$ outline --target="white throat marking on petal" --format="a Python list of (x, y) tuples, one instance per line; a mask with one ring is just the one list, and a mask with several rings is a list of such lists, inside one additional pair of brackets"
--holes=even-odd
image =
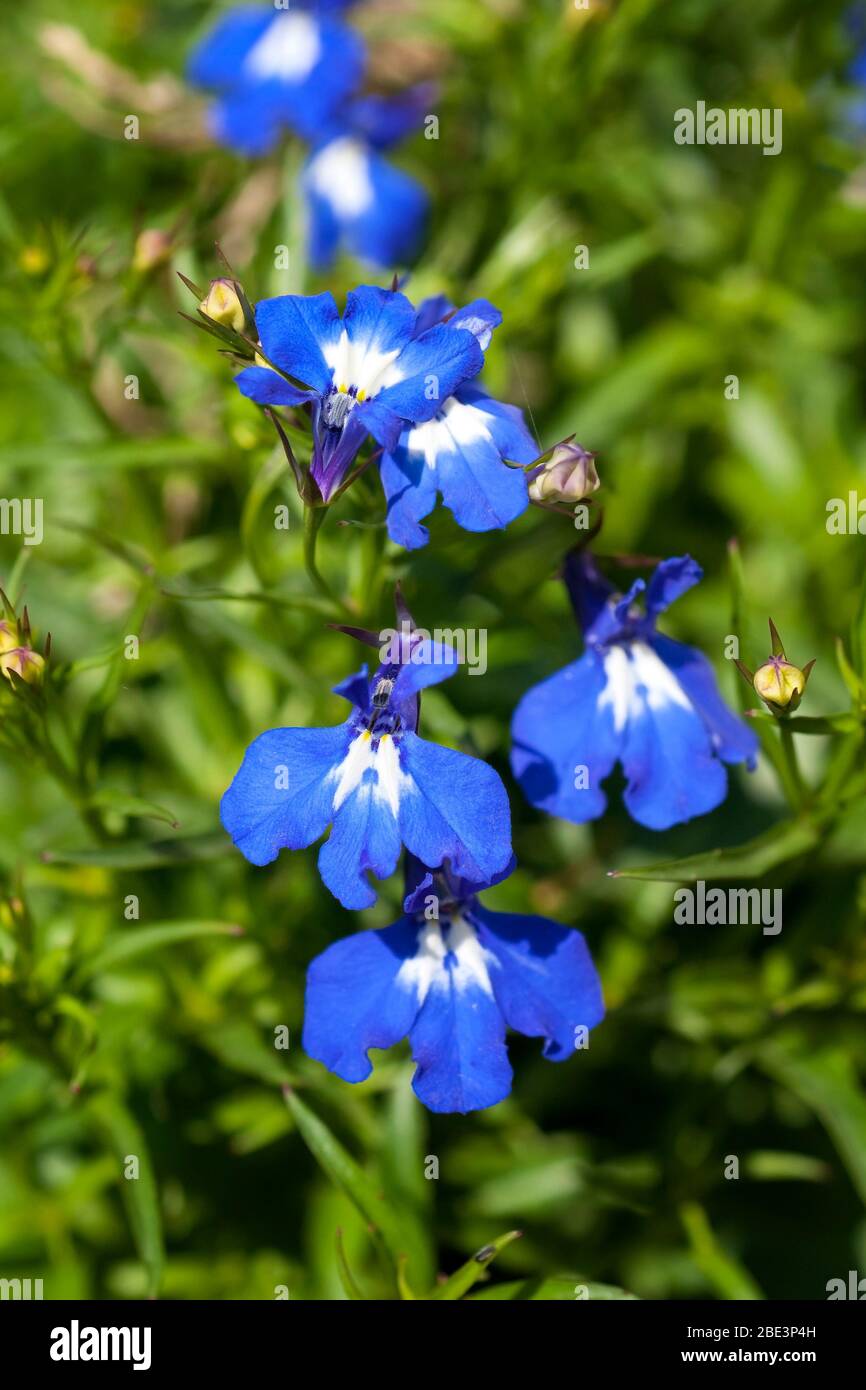
[(374, 202), (369, 156), (363, 143), (346, 135), (331, 141), (311, 160), (307, 173), (309, 184), (313, 191), (329, 204), (338, 219), (352, 220), (364, 214)]
[(621, 732), (630, 717), (640, 719), (647, 707), (653, 711), (660, 711), (674, 704), (689, 711), (693, 708), (685, 692), (674, 674), (647, 643), (635, 642), (628, 646), (614, 645), (605, 654), (603, 659), (606, 678), (606, 683), (599, 700), (599, 708), (612, 708), (614, 728), (617, 733)]
[(274, 19), (248, 53), (243, 63), (244, 74), (263, 81), (274, 78), (299, 84), (308, 76), (320, 58), (322, 50), (319, 26), (311, 16), (303, 13), (284, 13)]
[(359, 401), (374, 396), (386, 385), (391, 385), (403, 379), (403, 373), (394, 365), (403, 347), (384, 351), (379, 350), (371, 338), (350, 340), (344, 328), (335, 343), (322, 344), (322, 351), (328, 365), (332, 370), (334, 383), (340, 391), (355, 387)]
[(436, 467), (437, 457), (444, 453), (455, 453), (491, 437), (487, 421), (490, 417), (479, 407), (461, 402), (451, 396), (432, 420), (411, 428), (405, 445), (410, 453), (423, 454), (426, 467), (432, 469)]
[[(337, 783), (334, 793), (333, 808), (335, 814), (348, 797), (358, 790), (367, 795), (371, 789), (376, 802), (385, 802), (396, 820), (402, 798), (416, 791), (414, 780), (401, 768), (397, 746), (389, 734), (382, 735), (375, 748), (370, 732), (366, 730), (354, 738), (345, 757), (330, 775)], [(362, 786), (367, 769), (374, 769), (376, 779), (367, 786)]]
[[(483, 947), (474, 928), (461, 915), (455, 915), (446, 924), (444, 932), (438, 921), (426, 923), (419, 934), (416, 954), (402, 963), (395, 982), (402, 988), (415, 991), (419, 1008), (423, 1004), (430, 989), (447, 989), (452, 981), (459, 994), (474, 986), (492, 998), (493, 992), (488, 968), (498, 966), (497, 958)], [(445, 960), (450, 953), (456, 957), (456, 965), (448, 966)]]

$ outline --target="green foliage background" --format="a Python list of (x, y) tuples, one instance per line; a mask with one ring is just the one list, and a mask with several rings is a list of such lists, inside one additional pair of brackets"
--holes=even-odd
[[(764, 658), (771, 614), (796, 662), (818, 657), (803, 716), (860, 708), (843, 735), (796, 738), (807, 780), (833, 774), (820, 816), (790, 814), (769, 758), (712, 815), (660, 836), (632, 824), (614, 794), (606, 818), (586, 828), (555, 822), (528, 808), (507, 772), (508, 719), (520, 694), (580, 649), (555, 570), (575, 536), (567, 520), (534, 510), (504, 532), (470, 537), (437, 511), (428, 549), (409, 555), (344, 520), (381, 521), (382, 496), (369, 474), (327, 518), (318, 549), (322, 574), (372, 628), (390, 622), (392, 580), (400, 578), (419, 624), (489, 630), (489, 670), (424, 695), (425, 734), (491, 760), (509, 784), (520, 869), (485, 901), (549, 915), (584, 931), (602, 972), (609, 1012), (586, 1052), (560, 1067), (542, 1061), (537, 1041), (513, 1037), (514, 1097), (473, 1117), (430, 1117), (411, 1096), (407, 1054), (380, 1055), (370, 1081), (350, 1088), (301, 1054), (303, 971), (332, 939), (398, 916), (401, 882), (384, 883), (375, 910), (347, 915), (318, 882), (314, 850), (253, 870), (219, 830), (217, 804), (251, 737), (274, 725), (336, 723), (345, 708), (328, 690), (359, 661), (302, 567), (302, 511), (269, 425), (236, 391), (212, 341), (177, 317), (193, 307), (174, 270), (205, 284), (218, 270), (212, 242), (223, 240), (251, 298), (387, 280), (346, 261), (321, 280), (305, 272), (293, 180), (298, 148), (255, 168), (194, 138), (199, 105), (180, 88), (150, 115), (128, 85), (105, 89), (45, 51), (43, 24), (70, 22), (68, 5), (39, 0), (3, 11), (2, 46), (14, 59), (0, 93), (0, 461), (3, 497), (43, 497), (47, 532), (40, 548), (0, 536), (0, 580), (55, 646), (47, 728), (68, 775), (53, 776), (36, 737), (0, 765), (0, 1276), (44, 1276), (46, 1297), (272, 1298), (280, 1284), (296, 1299), (394, 1295), (390, 1257), (404, 1249), (416, 1293), (506, 1231), (524, 1232), (498, 1254), (486, 1295), (572, 1299), (577, 1282), (647, 1298), (824, 1297), (826, 1281), (866, 1264), (866, 973), (862, 716), (862, 537), (827, 535), (826, 502), (864, 485), (866, 332), (864, 138), (847, 127), (851, 46), (841, 5), (778, 0), (623, 0), (581, 11), (553, 0), (362, 4), (356, 12), (383, 82), (438, 73), (439, 140), (415, 139), (397, 157), (433, 194), (432, 228), (408, 292), (490, 297), (505, 313), (485, 374), (492, 393), (525, 406), (545, 447), (570, 432), (599, 455), (605, 521), (600, 553), (694, 554), (707, 577), (673, 612), (665, 629), (711, 655), (728, 699), (740, 699), (724, 638), (737, 632), (749, 666)], [(784, 931), (673, 925), (673, 882), (607, 875), (747, 842), (775, 826), (770, 848), (720, 866), (733, 882), (784, 888)], [(79, 3), (73, 18), (89, 42), (143, 81), (174, 73), (214, 12), (201, 3)], [(697, 102), (784, 110), (784, 152), (674, 145), (673, 111)], [(129, 268), (138, 230), (171, 229), (172, 263), (143, 277)], [(28, 716), (22, 699), (0, 690), (4, 747)], [(735, 535), (743, 568), (738, 617), (727, 551)], [(251, 216), (233, 202), (258, 169), (259, 199)], [(840, 635), (855, 669), (847, 690), (833, 650)], [(141, 139), (123, 140), (123, 116), (139, 111)], [(292, 509), (289, 533), (273, 530), (278, 503)], [(127, 1154), (141, 1156), (139, 1181), (122, 1179)], [(126, 634), (140, 635), (140, 659), (123, 659)], [(385, 1259), (366, 1228), (369, 1217), (383, 1226)], [(140, 377), (141, 400), (124, 400), (127, 375)], [(274, 269), (274, 247), (290, 247), (290, 270)], [(272, 1047), (279, 1024), (292, 1032), (288, 1053)], [(706, 862), (667, 878), (714, 876)], [(140, 898), (140, 921), (123, 917), (131, 894)], [(739, 377), (740, 399), (725, 399), (727, 375)]]

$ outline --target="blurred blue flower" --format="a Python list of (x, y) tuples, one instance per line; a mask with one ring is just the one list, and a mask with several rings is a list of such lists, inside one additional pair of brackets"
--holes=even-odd
[(263, 353), (277, 368), (304, 384), (296, 387), (270, 367), (254, 366), (243, 370), (234, 380), (243, 394), (263, 405), (294, 405), (312, 403), (314, 440), (311, 472), (325, 501), (335, 493), (368, 433), (387, 449), (394, 449), (406, 424), (430, 420), (459, 385), (479, 373), (484, 355), (473, 327), (483, 316), (497, 314), (484, 300), (474, 304), (468, 321), (461, 315), (416, 332), (416, 310), (402, 293), (362, 285), (349, 293), (342, 319), (330, 292), (314, 296), (283, 296), (259, 302), (254, 313)]
[[(379, 467), (388, 504), (387, 525), (391, 540), (411, 550), (426, 545), (430, 532), (419, 522), (435, 508), (438, 493), (463, 529), (477, 533), (506, 526), (528, 506), (528, 487), (524, 471), (508, 467), (503, 460), (529, 465), (540, 451), (526, 427), (520, 409), (491, 399), (474, 381), (459, 387), (430, 420), (404, 429), (395, 448), (386, 450)], [(501, 322), (501, 313), (481, 301), (456, 312), (444, 296), (428, 299), (419, 306), (415, 331), (420, 334), (445, 318), (450, 325), (464, 327), (475, 333), (483, 350), (488, 346), (494, 328)]]
[(425, 191), (413, 178), (391, 165), (380, 153), (419, 126), (434, 97), (432, 88), (425, 84), (394, 98), (365, 95), (344, 105), (309, 157), (301, 179), (309, 213), (308, 243), (311, 262), (318, 268), (328, 267), (343, 244), (357, 258), (387, 268), (409, 260), (420, 242), (426, 220), (429, 200)]
[[(529, 691), (519, 703), (513, 722), (512, 769), (530, 803), (578, 824), (602, 815), (607, 803), (601, 784), (619, 760), (628, 782), (623, 799), (632, 818), (650, 829), (661, 830), (711, 811), (724, 800), (727, 790), (725, 763), (754, 763), (759, 743), (754, 733), (726, 707), (719, 693), (711, 665), (700, 652), (656, 632), (656, 621), (672, 602), (702, 578), (701, 568), (687, 555), (659, 563), (647, 586), (639, 579), (625, 596), (617, 596), (586, 553), (569, 556), (565, 577), (585, 640), (585, 655)], [(635, 601), (646, 588), (645, 610)]]
[(361, 38), (333, 15), (347, 6), (335, 0), (292, 0), (291, 9), (276, 9), (271, 5), (236, 8), (221, 17), (191, 55), (187, 70), (191, 82), (219, 93), (210, 117), (215, 139), (244, 155), (254, 157), (270, 152), (286, 127), (310, 140), (318, 140), (340, 103), (356, 89), (363, 72), (365, 51)]
[[(323, 882), (345, 907), (356, 910), (373, 905), (377, 896), (365, 875), (370, 869), (379, 880), (393, 873), (403, 844), (427, 863), (438, 867), (447, 857), (458, 873), (479, 880), (502, 871), (510, 859), (510, 811), (504, 787), (496, 771), (478, 759), (429, 743), (418, 736), (419, 690), (449, 678), (458, 666), (455, 651), (414, 628), (406, 613), (399, 633), (391, 634), (382, 663), (371, 681), (366, 666), (334, 689), (354, 706), (345, 724), (327, 728), (283, 728), (265, 732), (252, 743), (221, 804), (221, 821), (246, 859), (261, 866), (275, 859), (281, 848), (302, 849), (319, 839), (331, 825), (330, 835), (319, 851), (318, 865)], [(372, 646), (380, 645), (377, 635), (346, 629)]]
[(505, 1042), (506, 1026), (526, 1036), (544, 1038), (544, 1057), (561, 1062), (586, 1043), (586, 1032), (602, 1019), (604, 1012), (600, 979), (581, 934), (542, 917), (495, 913), (481, 905), (476, 894), (510, 874), (514, 860), (499, 875), (466, 880), (449, 865), (434, 873), (409, 859), (404, 917), (384, 929), (363, 931), (333, 944), (313, 961), (308, 971), (303, 1039), (304, 1050), (349, 1083), (363, 1081), (373, 1071), (367, 1050), (390, 1047), (408, 1035), (417, 1067), (412, 1089), (431, 1111), (464, 1113), (495, 1105), (511, 1093), (512, 1073)]

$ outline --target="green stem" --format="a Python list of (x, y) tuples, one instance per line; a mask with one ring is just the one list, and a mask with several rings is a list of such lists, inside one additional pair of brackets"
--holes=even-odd
[(327, 599), (344, 612), (351, 613), (350, 609), (333, 591), (318, 569), (316, 558), (316, 549), (318, 533), (324, 520), (326, 508), (306, 506), (304, 514), (304, 562), (307, 573), (315, 588)]
[(802, 776), (796, 751), (794, 735), (783, 719), (780, 722), (780, 735), (784, 766), (787, 772), (786, 783), (786, 790), (793, 810), (800, 811), (809, 799), (809, 790)]

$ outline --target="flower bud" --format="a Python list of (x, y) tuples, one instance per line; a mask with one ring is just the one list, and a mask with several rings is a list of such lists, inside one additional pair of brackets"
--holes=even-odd
[(44, 248), (36, 245), (30, 245), (23, 248), (19, 256), (19, 265), (26, 274), (34, 277), (41, 276), (49, 268), (50, 262), (49, 257)]
[(4, 654), (20, 644), (20, 637), (16, 625), (13, 621), (5, 619), (0, 619), (0, 655)]
[(593, 455), (576, 445), (565, 443), (556, 446), (550, 457), (532, 478), (529, 485), (529, 497), (537, 502), (575, 502), (587, 496), (599, 488), (600, 482), (596, 469)]
[(233, 280), (220, 278), (211, 282), (207, 295), (201, 302), (199, 306), (202, 313), (214, 322), (240, 333), (250, 325), (245, 301), (238, 292), (239, 288)]
[(166, 264), (170, 260), (172, 252), (172, 237), (168, 232), (157, 228), (146, 228), (139, 233), (135, 243), (132, 260), (132, 269), (141, 274), (147, 274)]
[(753, 683), (755, 691), (772, 710), (791, 712), (799, 705), (808, 678), (801, 669), (779, 658), (772, 657), (755, 672)]
[(773, 714), (780, 717), (792, 713), (798, 708), (814, 664), (814, 659), (801, 669), (788, 660), (779, 634), (771, 618), (769, 624), (772, 648), (772, 653), (753, 675), (747, 666), (737, 658), (735, 663), (740, 672)]
[(29, 684), (36, 685), (41, 683), (45, 667), (45, 658), (40, 654), (27, 646), (16, 646), (5, 652), (0, 658), (0, 671), (6, 679), (11, 681), (11, 671)]

